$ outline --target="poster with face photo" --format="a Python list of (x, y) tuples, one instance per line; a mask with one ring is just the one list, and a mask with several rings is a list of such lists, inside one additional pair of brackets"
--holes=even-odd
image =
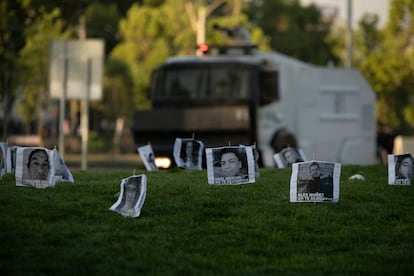
[(8, 144), (4, 142), (0, 142), (0, 177), (7, 173), (7, 167), (6, 165), (7, 161), (7, 146)]
[(74, 180), (73, 176), (70, 171), (67, 167), (64, 161), (61, 157), (57, 149), (53, 149), (54, 153), (55, 161), (54, 159), (55, 169), (55, 181), (58, 182), (74, 182)]
[(234, 185), (250, 183), (255, 183), (255, 162), (252, 148), (244, 146), (227, 146), (229, 147), (207, 148), (206, 151), (207, 171), (209, 184), (222, 185)]
[(17, 146), (11, 146), (7, 147), (6, 166), (6, 172), (9, 173), (15, 173), (16, 163), (16, 152), (19, 147)]
[(293, 163), (303, 162), (306, 161), (305, 155), (304, 154), (302, 150), (297, 148), (287, 147), (289, 148), (285, 148), (273, 156), (277, 167), (280, 168), (286, 168), (291, 167)]
[(146, 175), (136, 175), (126, 178), (122, 179), (120, 186), (120, 194), (117, 201), (111, 206), (109, 210), (116, 212), (126, 217), (136, 217), (140, 216), (142, 206), (143, 206), (146, 197), (147, 181)]
[(411, 185), (413, 174), (413, 157), (409, 154), (401, 154), (397, 155), (390, 154), (388, 157), (388, 185)]
[(173, 153), (174, 159), (178, 167), (191, 170), (202, 170), (202, 155), (204, 147), (203, 143), (197, 140), (191, 139), (176, 138), (174, 145), (174, 149)]
[(313, 160), (308, 162), (294, 163), (292, 166), (292, 171), (290, 183), (290, 202), (339, 202), (339, 188), (341, 167), (340, 163), (317, 161)]
[(137, 148), (138, 154), (139, 152), (140, 157), (144, 164), (145, 168), (149, 171), (157, 171), (158, 169), (155, 162), (155, 156), (153, 152), (152, 146), (149, 143), (148, 145), (142, 146)]
[(16, 167), (15, 172), (16, 186), (29, 186), (37, 188), (55, 187), (55, 172), (54, 159), (55, 161), (54, 151), (39, 147), (18, 147), (16, 151)]

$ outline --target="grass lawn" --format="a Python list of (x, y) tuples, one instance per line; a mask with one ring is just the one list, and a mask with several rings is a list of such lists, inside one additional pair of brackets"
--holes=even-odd
[[(15, 187), (14, 175), (5, 175), (0, 182), (1, 229), (0, 270), (2, 275), (268, 275), (353, 275), (358, 274), (413, 275), (414, 269), (414, 187), (391, 187), (387, 185), (387, 167), (383, 165), (370, 166), (342, 166), (339, 203), (289, 203), (290, 169), (261, 169), (261, 177), (253, 184), (234, 186), (215, 186), (207, 184), (206, 171), (186, 171), (178, 169), (150, 172), (138, 168), (136, 174), (144, 173), (148, 176), (147, 196), (139, 218), (125, 218), (107, 209), (116, 201), (121, 179), (132, 174), (133, 169), (74, 171), (75, 183), (58, 183), (55, 188), (42, 189)], [(367, 181), (347, 180), (354, 173), (362, 173)]]

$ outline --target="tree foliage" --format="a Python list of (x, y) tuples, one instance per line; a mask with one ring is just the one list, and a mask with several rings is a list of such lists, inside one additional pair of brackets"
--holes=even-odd
[[(43, 119), (42, 115), (48, 103), (48, 95), (47, 91), (48, 83), (49, 47), (50, 42), (54, 39), (69, 37), (70, 31), (63, 32), (63, 21), (59, 19), (60, 11), (58, 8), (49, 13), (43, 12), (33, 23), (32, 25), (25, 30), (25, 34), (26, 40), (24, 48), (20, 51), (19, 56), (21, 75), (21, 83), (23, 83), (24, 96), (19, 103), (19, 112), (21, 113), (26, 126), (30, 126), (31, 122), (38, 118), (39, 124), (38, 134), (41, 134)], [(31, 133), (31, 129), (27, 129), (27, 132)]]
[(85, 11), (87, 36), (89, 38), (97, 38), (104, 39), (105, 43), (105, 50), (106, 54), (109, 54), (118, 42), (118, 23), (121, 18), (121, 16), (118, 10), (117, 5), (113, 3), (108, 6), (98, 2), (96, 2), (88, 6)]
[(25, 45), (24, 29), (33, 21), (33, 13), (29, 13), (28, 3), (20, 1), (2, 1), (0, 4), (0, 83), (0, 97), (2, 113), (0, 115), (3, 122), (2, 126), (3, 138), (7, 137), (8, 133), (8, 128), (14, 103), (18, 93), (17, 89), (20, 85), (18, 78), (19, 72), (18, 59), (17, 57), (19, 52)]
[[(214, 28), (217, 24), (229, 28), (243, 27), (250, 31), (251, 40), (263, 50), (274, 50), (310, 63), (324, 65), (331, 61), (338, 64), (344, 52), (344, 29), (334, 34), (331, 22), (321, 17), (319, 10), (312, 5), (303, 8), (298, 0), (272, 0), (252, 1), (230, 0), (142, 0), (138, 1), (88, 0), (73, 1), (69, 0), (45, 1), (37, 0), (7, 0), (0, 3), (0, 98), (5, 115), (9, 111), (19, 86), (25, 88), (21, 111), (27, 123), (33, 121), (35, 113), (47, 106), (48, 42), (59, 37), (70, 37), (63, 30), (75, 28), (81, 15), (85, 13), (87, 21), (87, 37), (104, 39), (106, 43), (106, 64), (104, 80), (104, 102), (92, 105), (101, 115), (111, 119), (121, 116), (127, 118), (130, 111), (136, 108), (148, 108), (150, 103), (146, 96), (150, 83), (151, 72), (169, 56), (195, 53), (196, 35), (184, 4), (191, 2), (195, 8), (220, 3), (207, 19), (206, 38), (207, 43), (225, 43), (230, 41), (228, 37)], [(392, 0), (388, 22), (384, 29), (378, 29), (378, 16), (371, 14), (364, 15), (354, 35), (354, 65), (362, 71), (377, 94), (378, 102), (377, 109), (378, 121), (396, 128), (401, 133), (412, 133), (414, 129), (414, 6), (413, 0)], [(64, 7), (59, 14), (55, 6)]]
[(195, 41), (194, 34), (189, 27), (189, 22), (180, 0), (168, 0), (156, 10), (150, 6), (134, 4), (128, 12), (126, 17), (120, 21), (119, 29), (122, 37), (122, 41), (115, 48), (111, 54), (111, 58), (115, 58), (123, 61), (129, 66), (134, 83), (134, 99), (135, 107), (140, 108), (144, 108), (148, 107), (150, 103), (146, 97), (146, 92), (149, 86), (151, 71), (168, 57), (173, 54), (182, 54), (190, 51), (194, 52), (195, 46)]
[(393, 0), (391, 3), (388, 22), (382, 31), (376, 32), (372, 24), (367, 24), (367, 20), (360, 23), (361, 31), (360, 37), (365, 37), (365, 41), (362, 41), (362, 54), (357, 64), (376, 92), (378, 97), (377, 112), (377, 117), (379, 122), (394, 127), (398, 133), (407, 134), (412, 133), (414, 125), (414, 44), (414, 1), (410, 0)]
[(262, 1), (252, 1), (248, 9), (249, 16), (256, 25), (261, 28), (266, 35), (270, 37), (270, 44), (272, 49), (285, 54), (309, 63), (326, 65), (329, 62), (337, 62), (338, 58), (332, 51), (333, 43), (328, 39), (331, 28), (331, 22), (328, 20), (323, 20), (319, 11), (313, 4), (307, 7), (301, 6), (298, 0), (264, 0)]

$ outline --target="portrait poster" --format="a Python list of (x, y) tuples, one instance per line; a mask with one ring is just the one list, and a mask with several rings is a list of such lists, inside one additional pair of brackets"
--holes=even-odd
[(178, 167), (191, 170), (202, 170), (202, 157), (204, 146), (202, 142), (197, 140), (192, 139), (176, 138), (174, 145), (173, 155), (176, 163)]
[(291, 167), (293, 163), (303, 162), (307, 161), (303, 151), (301, 149), (297, 148), (288, 147), (283, 149), (279, 152), (273, 155), (277, 168), (286, 168)]
[(61, 157), (57, 149), (53, 149), (54, 153), (55, 175), (55, 181), (58, 182), (69, 182), (73, 183), (74, 179), (72, 174)]
[(290, 183), (290, 202), (339, 202), (339, 190), (341, 166), (341, 163), (318, 161), (313, 160), (305, 162), (295, 163), (292, 166), (292, 171)]
[(143, 161), (145, 168), (149, 171), (157, 171), (158, 169), (155, 162), (155, 156), (153, 152), (152, 146), (149, 143), (148, 145), (142, 146), (137, 148), (137, 150), (142, 161)]
[(56, 182), (55, 181), (55, 167), (54, 163), (55, 157), (55, 152), (41, 147), (18, 147), (16, 151), (16, 167), (15, 172), (16, 186), (27, 186), (31, 187), (40, 188), (54, 187)]
[(388, 156), (388, 185), (402, 185), (404, 186), (411, 185), (413, 174), (413, 159), (412, 155), (407, 153), (408, 154), (400, 154), (396, 155), (390, 154)]
[(147, 180), (146, 175), (142, 174), (143, 175), (137, 175), (131, 176), (127, 178), (122, 179), (120, 186), (120, 193), (118, 198), (116, 202), (111, 206), (109, 210), (116, 212), (126, 217), (136, 217), (140, 216), (142, 206), (143, 206), (146, 196), (147, 184)]
[(234, 185), (251, 183), (255, 183), (255, 162), (252, 147), (246, 146), (227, 146), (229, 147), (207, 148), (206, 152), (208, 184), (223, 185)]
[(7, 169), (7, 165), (6, 167), (7, 159), (7, 148), (8, 144), (4, 142), (0, 142), (0, 177), (2, 177), (5, 173), (6, 175)]
[(259, 151), (257, 149), (256, 144), (248, 146), (246, 145), (241, 145), (239, 146), (250, 147), (252, 148), (254, 162), (255, 172), (255, 177), (257, 180), (260, 176), (259, 165)]
[(18, 146), (9, 146), (7, 147), (6, 164), (6, 172), (9, 173), (15, 173), (16, 163), (16, 153)]

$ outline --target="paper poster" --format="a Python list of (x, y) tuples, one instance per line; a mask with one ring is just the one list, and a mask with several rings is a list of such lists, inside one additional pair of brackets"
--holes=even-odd
[(239, 146), (250, 147), (252, 148), (254, 162), (255, 172), (255, 177), (257, 180), (260, 176), (259, 165), (259, 150), (258, 152), (257, 148), (255, 144), (253, 145), (248, 146), (244, 145), (241, 145)]
[(6, 166), (6, 172), (9, 173), (15, 173), (16, 163), (16, 153), (18, 146), (10, 146), (8, 147), (7, 147)]
[(306, 161), (305, 155), (301, 149), (294, 148), (290, 147), (287, 147), (277, 153), (273, 156), (277, 167), (280, 168), (286, 168), (291, 167), (293, 163), (303, 162)]
[(173, 154), (175, 162), (176, 162), (177, 166), (185, 169), (196, 170), (202, 170), (202, 155), (204, 148), (203, 142), (197, 140), (191, 139), (176, 138), (174, 145), (174, 150)]
[(65, 163), (61, 157), (57, 149), (53, 149), (54, 153), (55, 161), (54, 159), (55, 169), (55, 181), (58, 182), (74, 182), (74, 179), (70, 171), (67, 167)]
[(292, 166), (292, 171), (290, 183), (290, 202), (339, 202), (339, 189), (341, 165), (340, 163), (317, 161), (313, 160), (308, 162), (294, 163)]
[(18, 147), (16, 151), (16, 165), (15, 172), (16, 186), (29, 186), (37, 188), (55, 187), (55, 168), (54, 164), (55, 156), (55, 151), (39, 147)]
[(2, 177), (5, 173), (6, 175), (7, 169), (6, 165), (7, 163), (7, 143), (3, 142), (0, 142), (0, 177)]
[(255, 183), (255, 162), (252, 147), (246, 146), (227, 146), (229, 147), (207, 148), (206, 151), (207, 171), (209, 184), (224, 185), (234, 185), (250, 183)]
[(390, 154), (388, 157), (388, 185), (411, 185), (413, 174), (413, 157), (409, 154), (401, 154), (397, 155)]
[(117, 201), (111, 206), (109, 210), (116, 212), (126, 217), (136, 217), (140, 216), (142, 206), (143, 206), (146, 197), (147, 181), (146, 175), (136, 175), (126, 178), (122, 179), (120, 186), (120, 194)]
[(139, 152), (140, 157), (144, 164), (145, 168), (149, 171), (157, 171), (158, 169), (155, 162), (155, 156), (153, 152), (152, 146), (149, 143), (148, 145), (142, 146), (137, 148), (138, 154)]

